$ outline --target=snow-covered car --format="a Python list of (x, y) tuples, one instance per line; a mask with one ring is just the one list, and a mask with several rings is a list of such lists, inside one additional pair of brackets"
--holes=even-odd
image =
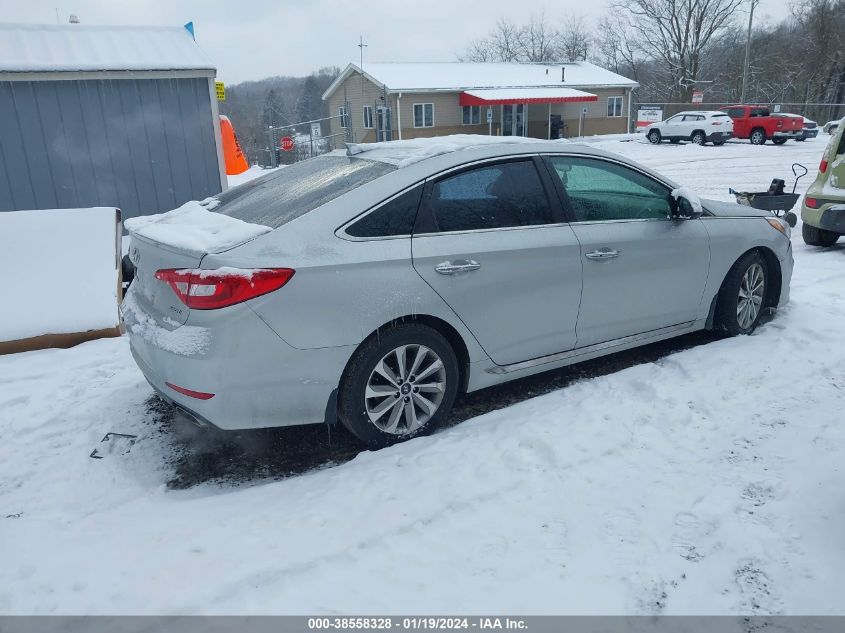
[(834, 134), (835, 132), (842, 122), (841, 118), (836, 120), (828, 121), (823, 127), (823, 132), (830, 134)]
[(734, 204), (703, 200), (660, 174), (615, 154), (566, 142), (470, 135), (362, 145), (303, 161), (208, 199), (161, 215), (127, 220), (136, 275), (122, 307), (134, 359), (156, 392), (200, 423), (230, 430), (340, 421), (366, 444), (380, 446), (429, 432), (448, 416), (456, 395), (698, 330), (716, 328), (735, 335), (753, 332), (764, 310), (787, 302), (793, 264), (789, 225), (770, 214)]
[(802, 237), (807, 245), (827, 247), (834, 245), (845, 232), (845, 126), (839, 126), (834, 132), (823, 154), (816, 179), (807, 190), (802, 203)]
[(733, 121), (725, 112), (717, 111), (685, 111), (677, 114), (663, 121), (653, 123), (646, 128), (646, 138), (655, 145), (666, 139), (676, 144), (684, 139), (700, 145), (710, 142), (717, 146), (724, 144), (733, 134)]

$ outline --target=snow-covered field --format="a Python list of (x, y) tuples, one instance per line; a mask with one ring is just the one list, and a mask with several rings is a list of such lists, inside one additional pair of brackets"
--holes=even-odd
[[(275, 613), (844, 614), (845, 454), (845, 244), (826, 251), (805, 247), (797, 230), (793, 237), (796, 261), (791, 304), (750, 337), (712, 341), (613, 373), (572, 382), (569, 386), (469, 420), (428, 437), (281, 480), (203, 483), (182, 491), (169, 488), (176, 450), (174, 436), (150, 402), (151, 391), (131, 360), (126, 338), (96, 341), (74, 348), (0, 357), (0, 613), (98, 614), (103, 613)], [(793, 161), (811, 168), (799, 190), (810, 184), (827, 137), (778, 147), (732, 143), (720, 148), (589, 139), (591, 143), (638, 159), (708, 197), (730, 200), (727, 189), (765, 189), (773, 176), (786, 177)], [(115, 452), (98, 461), (87, 456), (108, 430), (140, 436), (130, 453)]]

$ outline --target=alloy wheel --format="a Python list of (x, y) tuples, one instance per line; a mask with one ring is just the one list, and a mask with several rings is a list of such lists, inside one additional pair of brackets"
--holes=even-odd
[(761, 264), (753, 263), (746, 271), (742, 278), (740, 284), (736, 315), (739, 326), (744, 330), (748, 329), (755, 321), (762, 307), (765, 285), (765, 276)]
[(446, 392), (446, 369), (442, 360), (432, 349), (423, 345), (407, 344), (394, 349), (387, 354), (376, 364), (367, 381), (364, 396), (366, 411), (370, 421), (383, 432), (398, 435), (413, 433), (428, 422), (438, 410)]

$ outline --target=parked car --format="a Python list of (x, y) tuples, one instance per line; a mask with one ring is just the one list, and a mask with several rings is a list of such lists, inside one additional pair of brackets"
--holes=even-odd
[(776, 113), (772, 114), (768, 108), (763, 106), (740, 105), (722, 107), (721, 110), (727, 113), (733, 121), (733, 133), (736, 138), (749, 139), (753, 145), (762, 145), (770, 138), (775, 145), (785, 144), (788, 139), (803, 138), (803, 118), (796, 115)]
[[(424, 141), (416, 152), (404, 141), (373, 148), (365, 145), (303, 161), (206, 200), (207, 210), (185, 209), (128, 222), (136, 276), (122, 307), (133, 356), (155, 392), (200, 423), (231, 430), (339, 421), (367, 445), (381, 446), (431, 431), (448, 416), (456, 395), (701, 329), (715, 328), (733, 335), (753, 332), (764, 309), (786, 303), (793, 263), (788, 224), (770, 214), (734, 204), (700, 200), (664, 176), (624, 158), (592, 148), (554, 141), (496, 143), (436, 153)], [(196, 235), (205, 231), (225, 241), (209, 249)]]
[(807, 245), (827, 247), (836, 243), (841, 235), (845, 234), (845, 126), (839, 126), (834, 132), (821, 159), (817, 179), (809, 186), (802, 203), (802, 237)]
[(685, 111), (677, 114), (663, 121), (653, 123), (646, 128), (646, 136), (651, 143), (657, 144), (664, 140), (668, 140), (674, 143), (687, 140), (702, 146), (707, 142), (712, 142), (715, 146), (723, 145), (725, 141), (731, 138), (733, 130), (733, 123), (728, 115), (719, 111)]
[(817, 138), (819, 131), (817, 122), (804, 118), (803, 121), (803, 134), (800, 138), (796, 138), (797, 141), (804, 141), (809, 138)]
[(842, 122), (842, 119), (833, 120), (826, 123), (823, 127), (823, 132), (830, 134), (834, 134)]

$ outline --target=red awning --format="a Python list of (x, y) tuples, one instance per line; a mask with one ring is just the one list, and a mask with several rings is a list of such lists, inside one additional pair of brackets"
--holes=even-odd
[(466, 90), (459, 95), (460, 106), (500, 105), (521, 104), (531, 103), (536, 104), (542, 104), (576, 102), (591, 102), (599, 100), (597, 95), (570, 88), (546, 87), (548, 88), (499, 88)]

